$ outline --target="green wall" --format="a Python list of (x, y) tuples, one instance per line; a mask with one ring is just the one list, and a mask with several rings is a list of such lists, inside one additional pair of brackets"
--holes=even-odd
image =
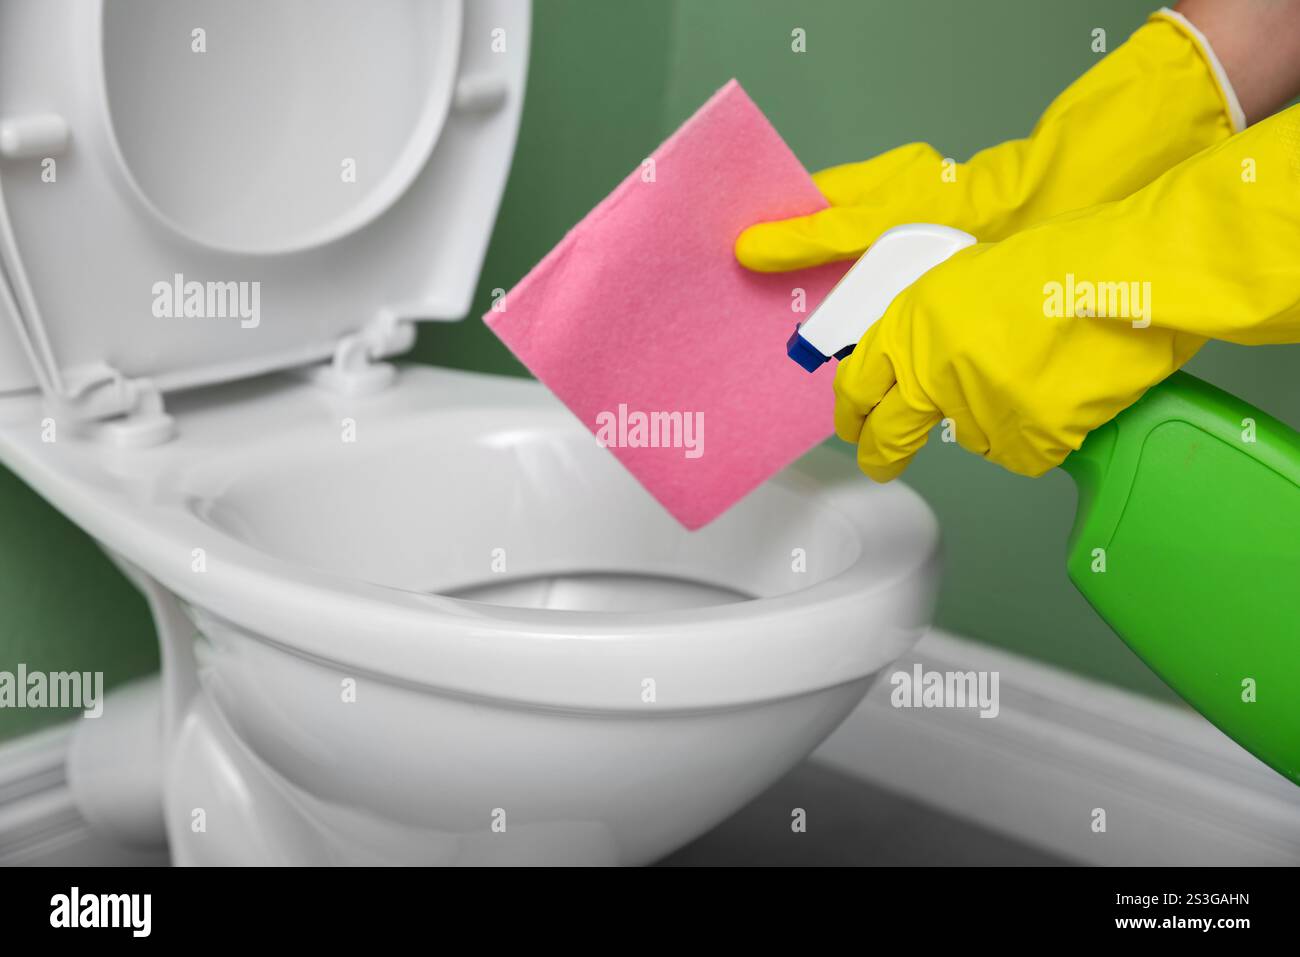
[[(106, 687), (158, 669), (157, 644), (151, 617), (142, 597), (130, 586), (82, 531), (49, 506), (8, 471), (0, 467), (0, 671), (16, 672), (19, 662), (36, 671), (103, 671)], [(13, 709), (0, 709), (0, 741), (69, 718), (69, 711)]]
[[(529, 85), (520, 145), (470, 321), (422, 328), (415, 359), (459, 367), (522, 374), (520, 367), (478, 320), (494, 287), (508, 288), (663, 138), (727, 78), (737, 76), (810, 169), (865, 157), (905, 141), (925, 140), (957, 158), (1027, 130), (1052, 96), (1092, 63), (1091, 29), (1105, 27), (1112, 48), (1141, 23), (1151, 6), (1130, 0), (1074, 4), (1037, 0), (807, 0), (537, 0)], [(936, 507), (947, 536), (947, 572), (938, 615), (942, 626), (1126, 687), (1166, 698), (1173, 697), (1092, 614), (1064, 577), (1064, 546), (1074, 507), (1073, 487), (1061, 473), (1033, 481), (1012, 476), (951, 446), (934, 441), (920, 456), (906, 479)], [(157, 667), (152, 632), (143, 603), (84, 536), (8, 474), (0, 471), (0, 668), (104, 670), (109, 685)], [(1189, 369), (1300, 427), (1300, 347), (1250, 349), (1213, 344), (1194, 360)], [(56, 712), (0, 711), (0, 741), (67, 716)], [(807, 32), (807, 53), (790, 52), (790, 31), (799, 26)]]

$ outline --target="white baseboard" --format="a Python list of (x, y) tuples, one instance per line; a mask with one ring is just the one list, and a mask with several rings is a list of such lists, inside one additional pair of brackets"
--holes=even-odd
[[(1000, 708), (997, 718), (981, 719), (975, 711), (893, 708), (887, 674), (872, 690), (865, 701), (814, 755), (812, 760), (1078, 862), (1107, 865), (1300, 864), (1300, 790), (1250, 756), (1191, 710), (1167, 705), (972, 641), (933, 631), (889, 672), (921, 664), (926, 671), (998, 671)], [(94, 835), (74, 806), (63, 770), (71, 724), (0, 746), (0, 865), (27, 864), (133, 865), (167, 863), (163, 853), (132, 851)], [(1106, 832), (1092, 832), (1093, 809), (1106, 811)]]
[(65, 760), (73, 723), (23, 737), (0, 747), (0, 866), (43, 865), (101, 866), (149, 866), (169, 863), (165, 851), (135, 851), (95, 835), (74, 804), (66, 779)]
[[(935, 631), (890, 670), (910, 671), (916, 662), (933, 671), (997, 671), (1000, 676), (1000, 714), (983, 719), (974, 710), (896, 709), (891, 705), (888, 672), (863, 703), (812, 757), (817, 761), (1077, 862), (1101, 865), (1300, 865), (1300, 789), (1255, 759), (1190, 709), (1168, 705), (987, 646)], [(1106, 832), (1096, 834), (1091, 826), (1095, 808), (1106, 810)]]

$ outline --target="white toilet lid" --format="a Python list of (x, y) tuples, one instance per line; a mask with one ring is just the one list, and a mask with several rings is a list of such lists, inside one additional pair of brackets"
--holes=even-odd
[[(0, 8), (0, 121), (9, 122), (35, 113), (62, 118), (70, 134), (62, 150), (38, 142), (25, 155), (20, 134), (0, 160), (0, 187), (20, 267), (30, 292), (59, 370), (103, 364), (130, 378), (149, 378), (161, 389), (182, 388), (300, 364), (330, 355), (339, 339), (380, 319), (455, 319), (467, 311), (508, 169), (521, 107), (528, 41), (528, 5), (517, 0), (274, 0), (135, 0), (131, 3), (19, 2)], [(0, 392), (29, 388), (36, 382), (11, 322), (0, 322)]]

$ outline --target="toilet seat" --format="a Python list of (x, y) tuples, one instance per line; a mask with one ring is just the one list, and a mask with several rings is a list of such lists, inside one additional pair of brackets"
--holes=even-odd
[[(458, 320), (467, 312), (513, 152), (527, 65), (529, 5), (511, 0), (398, 0), (377, 11), (347, 0), (219, 3), (150, 0), (129, 4), (13, 0), (0, 13), (0, 294), (0, 395), (36, 388), (44, 377), (58, 388), (62, 414), (94, 421), (139, 410), (152, 396), (335, 358), (343, 387), (366, 387), (365, 362), (410, 348), (413, 320)], [(174, 282), (202, 293), (192, 300), (201, 316), (173, 316), (157, 290)], [(257, 324), (229, 315), (230, 283), (240, 293), (260, 292)], [(223, 139), (229, 143), (223, 163), (202, 160)], [(194, 50), (196, 30), (203, 30), (204, 51)], [(184, 132), (199, 119), (204, 131)]]

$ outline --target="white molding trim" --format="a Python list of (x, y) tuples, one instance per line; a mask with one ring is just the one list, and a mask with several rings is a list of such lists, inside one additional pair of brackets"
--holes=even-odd
[[(1081, 863), (1107, 865), (1300, 865), (1300, 789), (1247, 753), (1190, 708), (1172, 706), (980, 643), (933, 631), (881, 677), (862, 704), (812, 756), (818, 762)], [(910, 670), (917, 661), (928, 671), (998, 671), (1000, 710), (996, 718), (981, 718), (975, 710), (897, 709), (890, 704), (890, 673)], [(1106, 810), (1106, 833), (1091, 831), (1093, 808)]]
[(137, 851), (95, 835), (75, 805), (67, 783), (65, 761), (74, 724), (70, 723), (23, 737), (0, 746), (0, 866), (41, 865), (106, 866), (149, 866), (169, 863), (165, 851)]

